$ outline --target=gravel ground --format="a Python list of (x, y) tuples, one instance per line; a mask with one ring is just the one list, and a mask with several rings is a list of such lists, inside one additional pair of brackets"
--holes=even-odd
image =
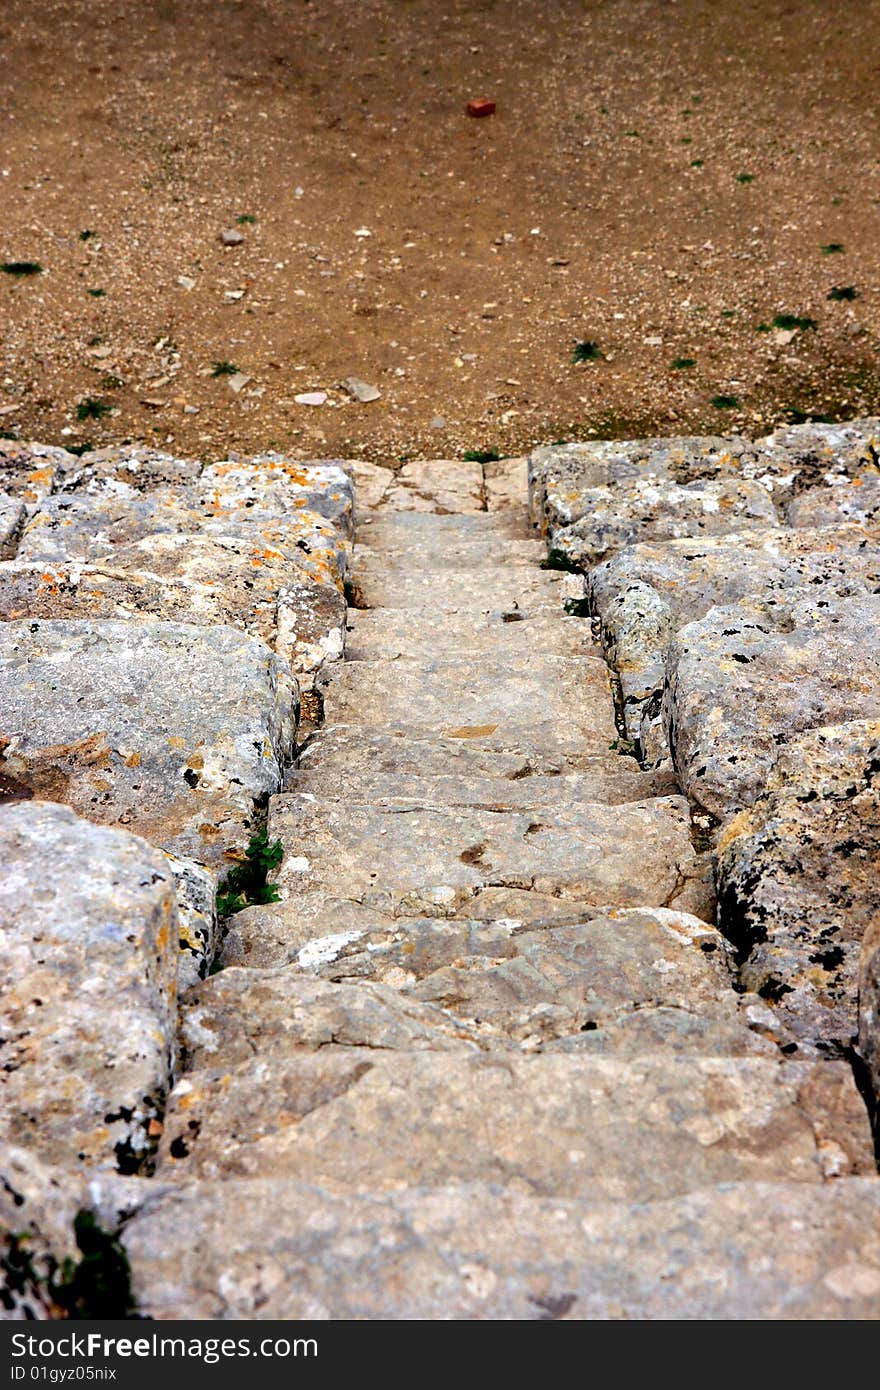
[[(880, 186), (876, 118), (878, 0), (448, 0), (211, 0), (6, 0), (0, 15), (0, 108), (2, 119), (0, 261), (40, 263), (42, 274), (0, 274), (4, 337), (0, 430), (78, 447), (138, 438), (201, 456), (277, 447), (295, 454), (364, 456), (387, 462), (492, 449), (509, 454), (555, 438), (767, 429), (784, 419), (880, 412)], [(360, 403), (339, 387), (350, 376), (379, 388), (380, 399)], [(498, 104), (493, 116), (469, 118), (466, 102), (483, 96)], [(573, 363), (575, 343), (594, 344), (601, 357)], [(297, 395), (327, 393), (322, 405), (297, 403)], [(224, 229), (243, 239), (224, 247)]]

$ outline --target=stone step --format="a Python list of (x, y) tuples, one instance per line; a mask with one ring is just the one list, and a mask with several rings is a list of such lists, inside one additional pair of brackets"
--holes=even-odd
[[(708, 1055), (710, 1036), (719, 1055), (758, 1052), (776, 1056), (773, 1015), (758, 997), (735, 994), (735, 967), (731, 948), (716, 929), (690, 915), (665, 909), (611, 909), (576, 925), (536, 929), (516, 919), (482, 923), (407, 919), (369, 931), (350, 930), (309, 942), (296, 956), (297, 967), (326, 980), (347, 983), (366, 981), (392, 985), (408, 997), (438, 1006), (481, 1028), (485, 1037), (495, 1034), (530, 1047), (544, 1047), (559, 1038), (579, 1050), (624, 1052), (655, 1051), (661, 1034), (667, 1045)], [(649, 1014), (651, 1027), (637, 1026)]]
[(162, 1177), (272, 1176), (276, 1182), (295, 1178), (346, 1194), (469, 1181), (496, 1183), (511, 1191), (586, 1200), (652, 1201), (721, 1182), (797, 1181), (816, 1186), (826, 1178), (875, 1172), (869, 1124), (848, 1064), (832, 1062), (780, 1061), (764, 1057), (706, 1058), (657, 1055), (633, 1059), (555, 1054), (424, 1052), (386, 1053), (370, 1048), (355, 1049), (362, 1062), (332, 1045), (313, 1056), (306, 1074), (301, 1061), (268, 1052), (230, 1068), (220, 1058), (214, 1068), (188, 1074), (170, 1094), (157, 1170)]
[(490, 546), (508, 540), (539, 540), (537, 531), (525, 520), (522, 505), (514, 508), (495, 511), (460, 514), (440, 514), (409, 511), (399, 512), (369, 510), (359, 514), (356, 537), (357, 544), (371, 546), (408, 544), (422, 539), (429, 545), (438, 544), (441, 536), (456, 544), (471, 542)]
[[(126, 1224), (121, 1237), (131, 1268), (134, 1292), (142, 1316), (165, 1320), (187, 1317), (244, 1319), (619, 1320), (875, 1320), (880, 1296), (880, 1184), (876, 1179), (842, 1178), (825, 1184), (755, 1181), (716, 1185), (667, 1199), (599, 1202), (536, 1196), (523, 1184), (505, 1189), (480, 1183), (339, 1196), (305, 1182), (268, 1178), (150, 1185), (149, 1198)], [(235, 1212), (235, 1238), (230, 1240), (230, 1213)]]
[(438, 611), (427, 605), (424, 610), (413, 608), (348, 609), (346, 651), (352, 661), (396, 658), (429, 659), (439, 653), (478, 655), (515, 660), (519, 666), (538, 655), (603, 657), (593, 637), (591, 623), (582, 617), (567, 616), (554, 595), (549, 603), (477, 613), (469, 611)]
[(509, 887), (593, 905), (675, 907), (702, 915), (711, 908), (704, 882), (704, 866), (691, 845), (687, 802), (676, 796), (610, 807), (593, 803), (555, 810), (550, 817), (527, 811), (497, 813), (480, 809), (379, 805), (347, 799), (320, 802), (307, 795), (287, 794), (271, 798), (268, 834), (286, 846), (277, 881), (285, 915), (295, 924), (312, 898), (345, 899), (391, 915), (444, 916), (463, 910), (484, 887)]
[(459, 534), (449, 529), (422, 528), (414, 535), (401, 529), (398, 534), (386, 524), (374, 527), (366, 527), (360, 532), (351, 565), (355, 572), (363, 565), (380, 564), (391, 572), (408, 567), (415, 571), (446, 573), (454, 569), (481, 570), (487, 565), (524, 566), (528, 565), (539, 568), (546, 555), (546, 545), (538, 538), (511, 538), (493, 533), (486, 535)]
[(378, 559), (367, 561), (362, 550), (354, 580), (360, 595), (362, 604), (369, 608), (422, 608), (440, 612), (454, 610), (481, 613), (497, 610), (527, 609), (537, 603), (548, 604), (555, 601), (562, 607), (572, 588), (572, 577), (559, 571), (512, 567), (501, 564), (487, 564), (479, 568), (450, 568), (439, 574), (403, 564), (396, 568)]
[(482, 468), (477, 462), (441, 460), (414, 461), (404, 465), (389, 485), (375, 509), (376, 514), (399, 511), (458, 513), (484, 512), (486, 508)]
[(525, 746), (536, 749), (606, 753), (617, 738), (607, 667), (599, 658), (577, 658), (542, 655), (532, 658), (525, 670), (503, 660), (438, 657), (437, 661), (419, 662), (406, 660), (347, 662), (318, 684), (323, 693), (325, 718), (335, 723), (354, 723), (422, 737), (433, 735), (445, 738), (478, 738), (485, 747)]
[[(347, 799), (442, 807), (469, 806), (492, 810), (543, 809), (549, 811), (586, 802), (615, 804), (677, 793), (678, 788), (667, 772), (643, 773), (633, 759), (612, 753), (585, 759), (583, 768), (568, 771), (564, 758), (519, 757), (507, 754), (470, 749), (470, 740), (415, 740), (387, 735), (373, 729), (344, 726), (335, 729), (336, 739), (319, 736), (303, 751), (299, 766), (288, 774), (283, 791), (308, 793), (320, 801)], [(338, 744), (339, 736), (350, 739), (348, 758)], [(474, 753), (472, 759), (457, 755), (460, 750)]]

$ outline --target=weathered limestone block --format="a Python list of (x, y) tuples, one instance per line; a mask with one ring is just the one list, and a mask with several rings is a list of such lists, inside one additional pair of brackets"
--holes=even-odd
[(711, 608), (759, 595), (837, 597), (876, 593), (880, 585), (880, 548), (860, 527), (853, 525), (801, 531), (754, 531), (736, 535), (633, 545), (592, 570), (586, 584), (591, 606), (600, 618), (606, 654), (620, 677), (628, 736), (646, 742), (646, 730), (659, 716), (659, 696), (665, 678), (666, 656), (672, 636), (682, 626), (704, 616)]
[(855, 522), (868, 528), (875, 536), (880, 528), (880, 477), (876, 473), (848, 478), (835, 478), (833, 484), (809, 489), (796, 496), (786, 507), (786, 519), (789, 525), (796, 527), (819, 527)]
[(584, 617), (566, 613), (564, 605), (568, 597), (580, 612), (584, 607), (576, 575), (566, 576), (568, 583), (551, 590), (549, 598), (538, 598), (524, 607), (505, 606), (468, 616), (466, 642), (462, 633), (461, 613), (427, 608), (379, 608), (368, 610), (350, 609), (347, 615), (348, 635), (345, 649), (351, 661), (432, 658), (442, 654), (459, 657), (465, 647), (469, 657), (507, 657), (521, 668), (537, 656), (601, 656), (601, 650), (595, 642), (590, 621)]
[(311, 793), (319, 799), (402, 800), (421, 804), (474, 806), (492, 810), (549, 809), (589, 802), (615, 804), (677, 793), (675, 778), (659, 772), (643, 773), (633, 758), (610, 752), (587, 756), (579, 754), (505, 753), (481, 747), (477, 739), (413, 739), (391, 735), (380, 729), (347, 725), (326, 725), (301, 753), (298, 767), (288, 774), (284, 790)]
[[(815, 1185), (825, 1178), (875, 1172), (868, 1121), (848, 1064), (789, 1062), (762, 1057), (718, 1058), (648, 1056), (632, 1059), (552, 1053), (524, 1056), (511, 1051), (480, 1053), (433, 1051), (401, 1054), (362, 1049), (363, 1071), (321, 1102), (319, 1083), (310, 1093), (320, 1101), (305, 1113), (276, 1104), (273, 1077), (285, 1064), (269, 1056), (220, 1075), (201, 1092), (195, 1075), (178, 1135), (187, 1148), (169, 1143), (158, 1172), (182, 1177), (271, 1176), (277, 1182), (308, 1181), (345, 1194), (456, 1182), (489, 1182), (538, 1195), (600, 1200), (656, 1200), (722, 1181), (799, 1181)], [(218, 1136), (217, 1142), (201, 1142), (208, 1129)]]
[(116, 547), (163, 533), (183, 533), (194, 531), (198, 526), (191, 490), (185, 485), (162, 484), (147, 493), (113, 477), (97, 477), (80, 490), (60, 491), (42, 501), (33, 512), (24, 528), (16, 553), (18, 560), (28, 560), (92, 563), (112, 557)]
[(253, 804), (280, 787), (283, 764), (290, 756), (296, 716), (295, 685), (286, 666), (264, 644), (229, 627), (204, 628), (180, 623), (131, 624), (117, 621), (72, 621), (0, 623), (0, 770), (10, 791), (65, 802), (94, 821), (123, 825), (161, 847), (212, 866), (223, 865), (226, 850), (245, 847), (253, 826)]
[(62, 479), (67, 472), (78, 467), (79, 461), (76, 457), (63, 449), (34, 442), (13, 441), (0, 439), (0, 490), (17, 497), (30, 508), (51, 494), (57, 480)]
[[(749, 1031), (739, 1009), (728, 945), (716, 930), (693, 916), (664, 909), (595, 909), (588, 919), (572, 926), (537, 929), (515, 918), (491, 922), (403, 919), (370, 930), (353, 928), (313, 940), (298, 952), (295, 963), (306, 972), (332, 981), (376, 980), (478, 1023), (482, 1029), (536, 1048), (557, 1038), (590, 1045), (590, 1050), (615, 1051), (618, 1041), (629, 1056), (639, 1038), (632, 1019), (663, 1010), (663, 1021), (681, 1045), (706, 1055), (704, 1024), (717, 1024), (712, 1055), (763, 1051), (773, 1056), (774, 1044)], [(656, 1030), (643, 1052), (656, 1048)]]
[(231, 1067), (257, 1056), (276, 1058), (299, 1056), (332, 1046), (406, 1052), (429, 1050), (476, 1050), (478, 1034), (474, 1028), (429, 1003), (407, 999), (392, 987), (368, 982), (359, 987), (313, 979), (292, 968), (262, 970), (229, 967), (199, 984), (182, 1000), (180, 1029), (186, 1067), (189, 1072), (213, 1066)]
[(573, 524), (588, 513), (589, 503), (585, 500), (591, 489), (630, 483), (642, 478), (651, 482), (667, 479), (684, 484), (698, 479), (728, 475), (746, 478), (753, 477), (756, 455), (755, 446), (741, 436), (712, 437), (655, 438), (626, 441), (604, 441), (539, 448), (531, 454), (528, 465), (531, 520), (544, 531)]
[(555, 527), (550, 530), (549, 555), (556, 563), (586, 571), (612, 553), (639, 540), (660, 540), (729, 533), (776, 526), (777, 516), (768, 491), (760, 484), (733, 478), (699, 480), (683, 485), (664, 479), (645, 478), (582, 491), (584, 514), (571, 525)]
[(379, 506), (390, 486), (394, 483), (396, 475), (391, 468), (360, 459), (345, 460), (343, 466), (354, 484), (355, 508), (358, 525), (362, 522), (370, 520), (373, 509)]
[(856, 1035), (859, 948), (864, 931), (880, 912), (880, 722), (857, 722), (802, 734), (783, 748), (762, 793), (750, 811), (740, 813), (724, 829), (718, 843), (720, 925), (740, 953), (742, 983), (772, 1003), (801, 1047), (841, 1056), (852, 1046)]
[(0, 1320), (30, 1321), (52, 1319), (62, 1315), (52, 1295), (52, 1285), (59, 1277), (65, 1260), (75, 1261), (79, 1255), (74, 1233), (74, 1222), (83, 1205), (82, 1179), (43, 1162), (32, 1151), (12, 1145), (4, 1145), (0, 1150)]
[[(880, 1291), (880, 1186), (875, 1179), (843, 1179), (823, 1185), (784, 1182), (727, 1184), (664, 1200), (597, 1203), (534, 1195), (527, 1190), (478, 1184), (339, 1197), (307, 1184), (262, 1179), (152, 1186), (152, 1197), (126, 1226), (123, 1235), (141, 1313), (151, 1318), (463, 1320), (851, 1320), (876, 1318)], [(229, 1240), (229, 1211), (236, 1212), (236, 1241)]]
[(880, 595), (840, 600), (795, 598), (792, 602), (756, 601), (712, 609), (707, 616), (681, 629), (670, 647), (664, 707), (669, 744), (681, 785), (693, 803), (719, 819), (752, 804), (765, 785), (781, 744), (812, 728), (858, 720), (880, 718)]
[(74, 561), (10, 561), (0, 564), (0, 620), (60, 618), (124, 619), (132, 623), (171, 619), (204, 625), (223, 624), (239, 628), (271, 645), (297, 675), (310, 676), (326, 661), (339, 659), (344, 652), (346, 608), (344, 597), (334, 584), (319, 584), (300, 568), (296, 549), (291, 554), (239, 538), (164, 533), (129, 545), (120, 545), (104, 563), (89, 565)]
[(552, 605), (559, 609), (571, 590), (577, 587), (571, 576), (529, 567), (510, 568), (490, 561), (477, 571), (473, 568), (450, 568), (442, 573), (406, 564), (388, 565), (379, 558), (371, 559), (367, 551), (360, 551), (356, 580), (365, 608), (419, 609), (427, 622), (436, 613), (461, 612), (477, 614), (497, 610), (506, 612), (525, 611), (540, 605)]
[(319, 683), (323, 691), (325, 718), (335, 723), (354, 723), (422, 738), (478, 739), (483, 747), (514, 748), (525, 746), (547, 753), (567, 750), (606, 754), (617, 736), (605, 662), (593, 657), (573, 658), (539, 655), (512, 679), (510, 663), (503, 658), (440, 658), (436, 660), (347, 662)]
[(173, 874), (163, 855), (132, 835), (81, 820), (68, 808), (33, 800), (0, 808), (0, 943), (7, 981), (0, 1012), (5, 1043), (0, 1126), (4, 1138), (22, 1141), (45, 1161), (135, 1171), (149, 1156), (172, 1072), (177, 1016), (178, 928)]
[(211, 870), (193, 860), (167, 853), (167, 860), (176, 882), (178, 917), (178, 938), (180, 953), (178, 975), (178, 992), (181, 993), (206, 976), (214, 960), (220, 944), (216, 904), (218, 886), (224, 875), (221, 870)]
[(149, 446), (122, 444), (89, 451), (57, 472), (56, 479), (56, 491), (88, 491), (115, 482), (143, 492), (165, 485), (179, 487), (197, 482), (203, 466), (199, 460), (182, 459)]
[(817, 485), (833, 486), (839, 480), (876, 474), (880, 460), (880, 417), (866, 417), (842, 423), (811, 423), (781, 428), (757, 443), (761, 465), (766, 465), (763, 480), (781, 503)]
[(484, 488), (487, 508), (490, 513), (507, 512), (514, 509), (519, 513), (528, 494), (528, 458), (523, 456), (490, 461), (483, 465)]
[(0, 492), (0, 561), (13, 556), (17, 542), (19, 533), (23, 526), (26, 515), (26, 506), (19, 498), (7, 493)]
[(482, 470), (478, 463), (456, 460), (432, 460), (408, 462), (396, 475), (376, 510), (380, 515), (387, 511), (414, 511), (440, 513), (468, 513), (485, 511)]
[(448, 916), (467, 911), (472, 900), (484, 887), (509, 887), (592, 905), (631, 906), (666, 905), (684, 911), (709, 911), (700, 862), (691, 843), (687, 805), (682, 797), (667, 797), (615, 806), (585, 803), (544, 816), (538, 812), (496, 813), (470, 808), (429, 808), (344, 801), (317, 802), (307, 795), (287, 794), (271, 800), (269, 836), (282, 839), (288, 850), (277, 877), (286, 917), (306, 921), (310, 897), (345, 899), (391, 915)]
[(232, 458), (209, 465), (201, 472), (200, 493), (204, 501), (208, 499), (223, 513), (227, 511), (239, 514), (243, 508), (253, 508), (282, 517), (304, 511), (315, 513), (332, 522), (343, 535), (350, 539), (354, 530), (354, 488), (342, 461), (300, 462), (276, 453), (266, 453), (242, 459)]

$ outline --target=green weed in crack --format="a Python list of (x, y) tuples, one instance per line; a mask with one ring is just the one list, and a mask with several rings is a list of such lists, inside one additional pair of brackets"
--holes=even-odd
[(276, 885), (267, 881), (268, 873), (279, 865), (283, 859), (284, 849), (280, 839), (269, 842), (267, 828), (263, 827), (250, 839), (244, 859), (233, 867), (219, 888), (217, 898), (217, 910), (219, 918), (227, 918), (253, 904), (265, 904), (277, 901), (279, 896)]
[(576, 342), (572, 354), (572, 363), (576, 364), (592, 362), (602, 360), (604, 356), (598, 344), (594, 341), (585, 339)]

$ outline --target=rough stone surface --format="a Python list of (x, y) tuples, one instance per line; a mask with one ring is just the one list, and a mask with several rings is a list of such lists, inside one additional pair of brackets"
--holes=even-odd
[[(141, 1308), (150, 1318), (285, 1319), (631, 1320), (636, 1319), (848, 1320), (876, 1318), (880, 1296), (880, 1184), (870, 1179), (842, 1179), (825, 1185), (754, 1182), (710, 1187), (668, 1200), (598, 1203), (536, 1196), (527, 1190), (472, 1184), (337, 1197), (311, 1185), (266, 1179), (154, 1187), (154, 1197), (127, 1225), (123, 1236)], [(236, 1240), (229, 1245), (229, 1210), (237, 1212)]]
[(319, 1050), (331, 1046), (367, 1049), (371, 1051), (476, 1050), (477, 1031), (439, 1008), (403, 997), (399, 992), (380, 983), (366, 983), (363, 988), (312, 979), (292, 969), (261, 970), (230, 968), (220, 972), (191, 990), (181, 1004), (181, 1042), (188, 1071), (213, 1065), (234, 1066), (263, 1052), (275, 1059)]
[(171, 851), (214, 865), (222, 864), (226, 849), (246, 846), (253, 822), (254, 802), (280, 787), (282, 764), (289, 758), (294, 729), (294, 685), (287, 669), (264, 644), (228, 627), (205, 628), (171, 623), (137, 626), (118, 621), (21, 622), (0, 623), (0, 770), (11, 791), (65, 802), (91, 819), (124, 826)]
[(464, 636), (459, 613), (413, 608), (350, 609), (347, 616), (348, 632), (345, 651), (352, 661), (420, 657), (431, 659), (441, 653), (451, 656), (484, 656), (490, 659), (504, 656), (525, 666), (538, 656), (601, 656), (601, 650), (594, 641), (591, 623), (582, 616), (566, 615), (564, 607), (567, 597), (579, 610), (583, 607), (575, 576), (569, 576), (570, 594), (564, 589), (549, 602), (538, 601), (524, 607), (512, 606), (473, 614)]
[(0, 897), (3, 903), (0, 936), (7, 983), (2, 1004), (4, 1051), (2, 1130), (5, 1139), (23, 1142), (46, 1161), (132, 1170), (145, 1161), (154, 1142), (150, 1127), (159, 1117), (170, 1081), (175, 1042), (178, 954), (178, 934), (174, 879), (165, 857), (134, 836), (80, 820), (67, 808), (35, 801), (0, 808)]
[(802, 1048), (844, 1056), (856, 1041), (859, 952), (864, 931), (880, 916), (880, 721), (819, 729), (800, 736), (783, 748), (757, 803), (726, 826), (718, 843), (720, 925), (741, 954), (741, 982), (770, 1001)]
[(457, 460), (432, 460), (408, 462), (397, 474), (376, 509), (380, 515), (384, 510), (448, 513), (479, 512), (485, 510), (484, 503), (482, 467), (476, 463), (463, 463)]
[(25, 504), (10, 494), (0, 492), (0, 561), (9, 558), (14, 552), (19, 532), (24, 522), (26, 514)]
[(51, 1286), (60, 1276), (64, 1260), (75, 1261), (80, 1257), (74, 1235), (74, 1221), (83, 1204), (82, 1182), (64, 1170), (43, 1162), (29, 1149), (8, 1145), (0, 1149), (0, 1321), (30, 1321), (56, 1318), (62, 1314), (51, 1294)]
[(295, 919), (305, 906), (300, 899), (319, 892), (395, 915), (443, 916), (464, 908), (482, 887), (512, 887), (595, 905), (635, 906), (666, 905), (687, 911), (706, 902), (700, 863), (690, 842), (688, 810), (683, 798), (669, 797), (612, 807), (585, 803), (541, 819), (539, 813), (521, 812), (502, 815), (470, 808), (425, 809), (416, 804), (383, 806), (347, 801), (318, 803), (305, 795), (291, 794), (273, 798), (270, 807), (270, 834), (290, 847), (277, 877), (286, 913)]
[(415, 739), (350, 725), (326, 726), (301, 754), (298, 766), (288, 774), (284, 790), (311, 793), (319, 799), (402, 800), (442, 806), (468, 805), (497, 810), (565, 806), (591, 801), (613, 804), (675, 793), (678, 785), (666, 772), (643, 773), (634, 759), (611, 752), (591, 757), (577, 754), (504, 753), (482, 747), (478, 739)]
[(572, 586), (570, 578), (557, 572), (526, 568), (510, 569), (503, 564), (490, 562), (477, 571), (472, 567), (451, 567), (441, 572), (420, 566), (416, 570), (405, 564), (385, 565), (378, 558), (371, 561), (365, 551), (359, 558), (357, 585), (365, 608), (417, 608), (427, 614), (450, 611), (479, 612), (528, 610), (542, 604), (562, 604)]
[(276, 453), (267, 453), (243, 459), (230, 459), (207, 466), (200, 475), (200, 490), (203, 501), (208, 498), (221, 514), (230, 511), (237, 514), (244, 508), (256, 508), (283, 516), (302, 511), (317, 513), (333, 523), (342, 534), (350, 538), (354, 528), (354, 492), (352, 482), (342, 461), (324, 461), (314, 464), (303, 464)]
[(669, 742), (679, 780), (692, 802), (718, 818), (752, 804), (766, 782), (780, 744), (814, 727), (880, 717), (880, 595), (849, 600), (783, 601), (766, 600), (712, 609), (706, 617), (680, 630), (670, 648), (664, 708)]
[(17, 497), (28, 507), (32, 507), (50, 494), (57, 478), (76, 468), (79, 462), (76, 457), (63, 449), (34, 442), (13, 441), (0, 439), (0, 490)]
[(818, 527), (854, 522), (863, 525), (876, 535), (880, 525), (880, 476), (875, 474), (862, 477), (858, 476), (848, 479), (835, 479), (833, 484), (809, 489), (795, 498), (786, 508), (786, 520), (793, 527)]
[(103, 565), (13, 560), (0, 564), (0, 620), (60, 618), (119, 619), (134, 623), (167, 620), (237, 627), (271, 645), (298, 676), (309, 677), (326, 661), (339, 659), (344, 652), (346, 611), (345, 599), (335, 585), (319, 583), (303, 572), (294, 558), (272, 547), (257, 546), (233, 537), (178, 536), (168, 533), (127, 546), (120, 546)]
[(586, 489), (582, 494), (583, 516), (571, 525), (552, 528), (549, 540), (550, 557), (556, 562), (585, 571), (621, 548), (639, 540), (658, 540), (739, 532), (777, 524), (776, 512), (767, 489), (757, 483), (728, 478), (679, 484), (663, 479), (645, 478), (611, 487)]
[(620, 679), (628, 736), (648, 744), (650, 731), (659, 715), (659, 696), (665, 679), (667, 650), (674, 633), (686, 624), (706, 615), (713, 606), (728, 605), (746, 597), (762, 595), (793, 599), (815, 595), (844, 597), (880, 591), (880, 549), (859, 526), (841, 526), (812, 531), (756, 531), (740, 535), (632, 545), (592, 570), (586, 583), (591, 607), (600, 619), (605, 650)]
[[(260, 1107), (271, 1127), (265, 1135), (239, 1118), (240, 1106), (254, 1113), (248, 1094), (256, 1089), (252, 1063), (245, 1063), (244, 1085), (218, 1079), (201, 1094), (194, 1089), (185, 1112), (187, 1133), (200, 1141), (199, 1121), (227, 1135), (225, 1145), (195, 1143), (177, 1160), (169, 1144), (158, 1175), (271, 1176), (279, 1183), (293, 1178), (346, 1194), (466, 1181), (494, 1183), (534, 1195), (603, 1200), (655, 1200), (724, 1181), (799, 1181), (816, 1185), (826, 1178), (872, 1172), (874, 1165), (867, 1119), (849, 1067), (841, 1063), (780, 1063), (772, 1058), (590, 1057), (551, 1053), (528, 1056), (504, 1053), (468, 1055), (435, 1052), (365, 1055), (363, 1071), (302, 1115), (296, 1108)], [(263, 1056), (260, 1089), (272, 1091), (276, 1060)]]
[(616, 737), (606, 664), (594, 658), (566, 658), (536, 655), (512, 680), (509, 663), (500, 660), (439, 657), (436, 661), (348, 662), (323, 683), (325, 718), (337, 723), (356, 723), (423, 738), (433, 735), (445, 738), (478, 739), (484, 747), (515, 748), (526, 743), (535, 749), (607, 752)]

